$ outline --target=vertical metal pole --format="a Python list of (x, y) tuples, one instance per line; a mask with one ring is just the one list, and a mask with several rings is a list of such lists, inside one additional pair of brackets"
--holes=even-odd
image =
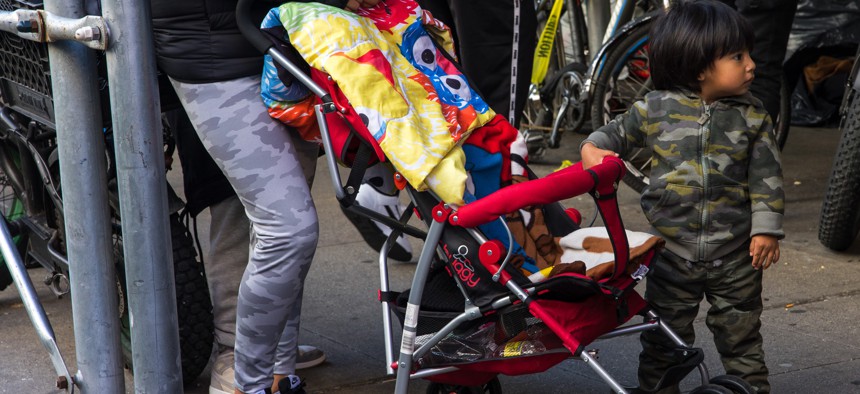
[[(586, 14), (588, 18), (587, 24), (589, 52), (589, 62), (597, 54), (603, 43), (603, 39), (610, 17), (609, 13), (610, 7), (610, 0), (590, 0), (586, 2)], [(623, 0), (615, 0), (618, 1), (625, 1)]]
[(436, 245), (440, 238), (445, 227), (446, 223), (433, 220), (431, 224), (415, 270), (403, 325), (401, 343), (395, 387), (395, 394), (406, 394), (407, 392), (414, 359), (413, 358), (415, 340), (417, 333), (418, 314), (420, 310), (421, 299), (435, 252), (435, 248), (426, 245)]
[[(69, 262), (72, 303), (78, 373), (75, 380), (83, 392), (124, 392), (124, 375), (120, 345), (116, 279), (112, 250), (104, 148), (97, 80), (95, 52), (79, 43), (68, 40), (48, 45), (52, 82), (64, 208), (67, 254)], [(45, 2), (45, 10), (60, 16), (78, 18), (85, 16), (83, 1), (49, 0)]]
[(103, 15), (111, 29), (109, 47), (106, 53), (118, 174), (118, 180), (131, 326), (135, 391), (139, 393), (182, 393), (181, 367), (170, 232), (169, 228), (163, 143), (149, 0), (101, 0)]

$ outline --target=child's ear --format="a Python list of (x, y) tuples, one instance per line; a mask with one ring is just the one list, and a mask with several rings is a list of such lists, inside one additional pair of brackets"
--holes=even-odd
[(698, 75), (697, 79), (699, 82), (703, 82), (705, 79), (705, 72), (703, 72)]

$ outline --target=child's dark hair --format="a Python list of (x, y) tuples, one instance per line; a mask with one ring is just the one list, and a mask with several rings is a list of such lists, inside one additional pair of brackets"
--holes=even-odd
[(699, 75), (712, 66), (717, 59), (735, 52), (752, 49), (754, 40), (753, 30), (744, 18), (736, 11), (727, 5), (716, 1), (703, 0), (701, 1), (679, 1), (666, 12), (657, 18), (650, 32), (650, 58), (651, 78), (656, 88), (662, 90), (690, 90), (696, 92), (700, 91)]

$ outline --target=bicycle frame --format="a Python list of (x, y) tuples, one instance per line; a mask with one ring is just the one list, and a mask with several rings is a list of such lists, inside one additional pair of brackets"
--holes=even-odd
[[(58, 295), (66, 294), (69, 290), (61, 287), (61, 282), (68, 284), (68, 280), (63, 273), (68, 271), (68, 261), (60, 250), (58, 231), (47, 224), (52, 215), (63, 216), (62, 200), (57, 189), (58, 181), (53, 179), (50, 168), (58, 164), (58, 157), (56, 147), (49, 152), (42, 152), (33, 141), (40, 140), (45, 141), (56, 137), (55, 131), (43, 129), (33, 124), (26, 130), (12, 118), (9, 107), (2, 107), (0, 118), (6, 131), (2, 133), (4, 154), (0, 163), (0, 168), (7, 177), (17, 198), (23, 203), (25, 215), (19, 221), (27, 227), (27, 233), (36, 236), (29, 240), (35, 244), (30, 253), (40, 264), (52, 272), (52, 278), (46, 281), (53, 292)], [(20, 152), (19, 165), (15, 164), (9, 154), (8, 149), (16, 149)], [(52, 208), (56, 208), (56, 212), (48, 212)]]
[[(572, 108), (579, 108), (579, 115), (572, 126), (575, 131), (582, 127), (584, 120), (584, 111), (593, 96), (595, 82), (603, 69), (607, 54), (613, 49), (638, 27), (649, 22), (655, 17), (657, 13), (649, 13), (633, 20), (637, 0), (621, 0), (616, 2), (612, 8), (609, 23), (603, 37), (602, 46), (594, 53), (587, 69), (583, 75), (565, 61), (564, 40), (559, 28), (563, 8), (567, 9), (567, 16), (570, 20), (574, 62), (584, 62), (585, 55), (588, 50), (586, 46), (587, 37), (583, 37), (585, 21), (582, 11), (582, 4), (580, 0), (554, 0), (547, 18), (547, 22), (539, 37), (532, 70), (530, 96), (554, 89), (563, 77), (570, 80), (561, 94), (561, 102), (553, 118), (547, 145), (551, 148), (556, 148), (560, 145), (561, 127), (568, 110)], [(562, 65), (559, 72), (548, 81), (546, 80), (554, 45), (558, 45), (555, 51)], [(538, 10), (545, 9), (548, 0), (543, 0), (536, 4)], [(662, 6), (666, 7), (670, 1), (662, 0)]]

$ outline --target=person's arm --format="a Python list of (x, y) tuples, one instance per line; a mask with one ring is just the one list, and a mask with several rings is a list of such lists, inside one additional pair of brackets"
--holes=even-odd
[(586, 169), (601, 163), (604, 157), (609, 156), (619, 157), (627, 152), (632, 146), (644, 146), (645, 138), (644, 130), (647, 126), (647, 105), (645, 101), (637, 101), (629, 110), (590, 134), (580, 145), (580, 151), (583, 167)]
[(751, 144), (748, 170), (748, 184), (752, 215), (751, 236), (762, 234), (770, 235), (780, 239), (785, 237), (782, 227), (782, 221), (784, 210), (784, 195), (782, 169), (779, 150), (773, 138), (773, 125), (769, 116), (765, 115), (756, 138)]
[(752, 213), (750, 254), (753, 258), (752, 265), (757, 269), (765, 269), (779, 260), (780, 253), (778, 240), (785, 237), (782, 226), (784, 207), (784, 194), (781, 162), (778, 149), (773, 137), (773, 125), (770, 117), (765, 115), (756, 140), (754, 141), (750, 152), (749, 171), (749, 191)]

